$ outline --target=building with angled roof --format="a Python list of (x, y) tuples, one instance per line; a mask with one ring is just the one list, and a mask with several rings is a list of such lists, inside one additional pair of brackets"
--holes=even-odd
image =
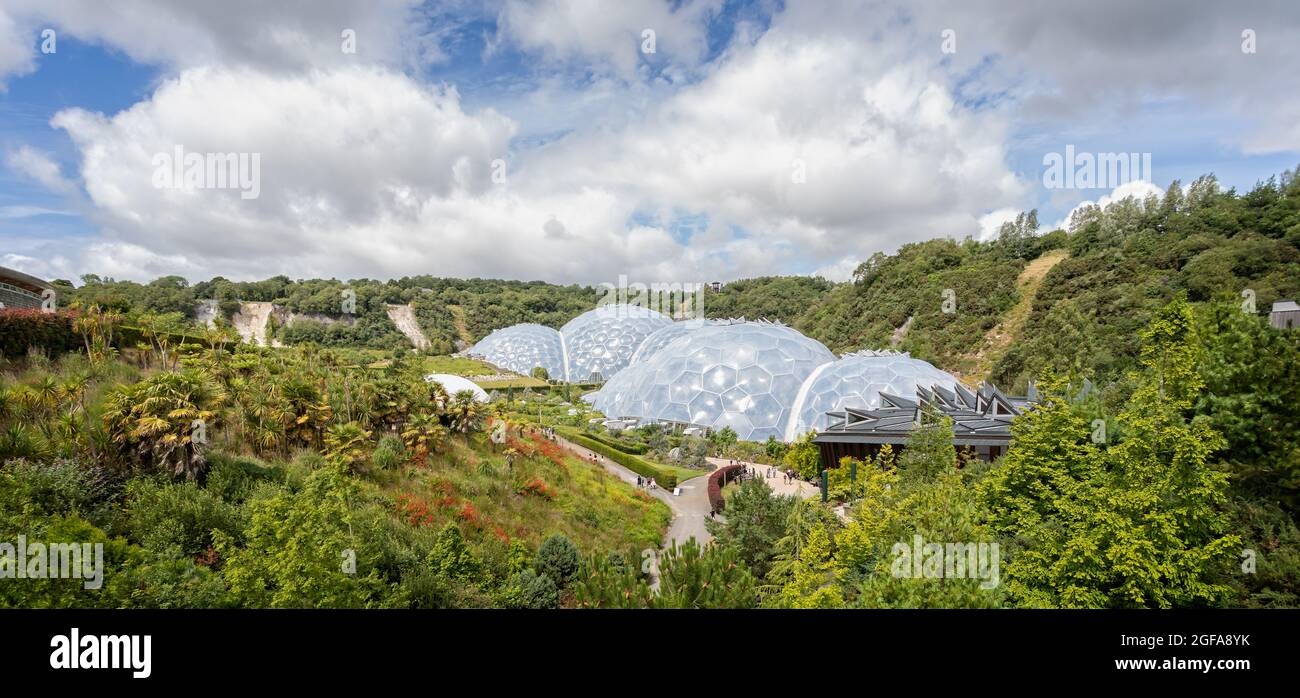
[(908, 441), (911, 435), (922, 423), (923, 413), (927, 407), (953, 420), (954, 446), (982, 460), (991, 461), (1005, 454), (1011, 439), (1011, 423), (1030, 405), (1030, 399), (1009, 397), (991, 385), (983, 384), (974, 392), (959, 383), (950, 389), (940, 385), (916, 388), (917, 398), (913, 400), (886, 392), (880, 392), (880, 408), (848, 407), (840, 411), (828, 413), (832, 423), (812, 440), (820, 447), (822, 468), (836, 468), (845, 456), (866, 461), (874, 459), (884, 445), (890, 445), (896, 454)]
[(1293, 300), (1277, 300), (1273, 304), (1270, 315), (1270, 326), (1279, 329), (1287, 329), (1300, 328), (1300, 304)]
[(53, 290), (53, 286), (46, 282), (33, 276), (11, 269), (0, 267), (0, 303), (5, 308), (39, 309), (42, 305), (42, 294), (48, 290)]

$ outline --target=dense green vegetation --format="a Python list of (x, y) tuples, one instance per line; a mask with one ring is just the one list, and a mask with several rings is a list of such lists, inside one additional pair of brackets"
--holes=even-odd
[[(964, 460), (951, 446), (951, 426), (931, 414), (904, 449), (828, 472), (830, 499), (847, 507), (843, 518), (819, 501), (776, 496), (761, 478), (729, 486), (724, 516), (708, 522), (715, 544), (656, 553), (669, 509), (563, 450), (539, 426), (669, 485), (707, 470), (708, 456), (778, 464), (812, 480), (821, 466), (813, 443), (742, 443), (726, 428), (700, 439), (652, 425), (610, 434), (577, 398), (578, 389), (527, 376), (506, 379), (489, 407), (420, 380), (430, 370), (481, 376), (490, 366), (438, 354), (516, 321), (559, 325), (597, 302), (595, 289), (539, 283), (411, 278), (394, 281), (207, 281), (192, 286), (175, 276), (140, 285), (88, 277), (79, 289), (60, 282), (61, 300), (79, 315), (9, 319), (0, 394), (0, 540), (95, 541), (105, 544), (105, 588), (89, 595), (74, 580), (0, 587), (0, 606), (707, 607), (1294, 607), (1300, 601), (1300, 332), (1270, 329), (1265, 315), (1274, 299), (1300, 296), (1300, 181), (1290, 171), (1243, 194), (1220, 190), (1211, 176), (1148, 199), (1080, 210), (1065, 229), (1040, 235), (1034, 213), (1022, 214), (990, 242), (930, 240), (866, 259), (848, 284), (783, 276), (735, 282), (705, 296), (708, 315), (782, 319), (839, 351), (894, 345), (951, 370), (969, 372), (987, 335), (1015, 307), (1024, 320), (1005, 352), (987, 358), (995, 384), (1018, 393), (1034, 381), (1042, 401), (1015, 423), (1010, 452), (993, 465)], [(261, 349), (235, 343), (227, 330), (193, 327), (195, 300), (214, 297), (224, 318), (239, 310), (236, 300), (273, 302), (290, 312), (334, 317), (344, 288), (355, 291), (356, 319), (350, 325), (303, 321), (275, 330), (288, 349)], [(956, 575), (919, 557), (927, 544), (995, 545), (998, 565)], [(435, 348), (414, 353), (383, 311), (388, 303), (409, 303)], [(1045, 252), (1064, 257), (1024, 299), (1016, 276)], [(647, 553), (657, 562), (659, 591), (652, 591)], [(488, 438), (489, 417), (503, 430)], [(18, 343), (48, 347), (23, 353)]]
[[(764, 479), (747, 480), (729, 492), (723, 519), (707, 522), (717, 546), (760, 581), (755, 589), (729, 605), (784, 607), (1105, 607), (1296, 606), (1300, 599), (1300, 541), (1295, 524), (1295, 382), (1277, 385), (1275, 377), (1300, 365), (1300, 337), (1266, 327), (1263, 320), (1226, 303), (1198, 309), (1180, 298), (1157, 310), (1138, 340), (1140, 367), (1128, 377), (1133, 390), (1117, 413), (1106, 416), (1112, 426), (1106, 439), (1096, 439), (1097, 401), (1079, 400), (1066, 377), (1043, 376), (1041, 405), (1016, 422), (1011, 452), (997, 463), (964, 462), (951, 444), (951, 424), (931, 414), (900, 454), (883, 453), (876, 463), (856, 463), (857, 481), (846, 478), (853, 462), (842, 462), (831, 496), (849, 503), (847, 521), (818, 503), (774, 495)], [(950, 568), (951, 544), (984, 545), (999, 565), (971, 550), (968, 567)], [(1267, 343), (1278, 362), (1259, 369), (1253, 357), (1230, 349), (1244, 342)], [(627, 589), (628, 581), (604, 580), (604, 585)], [(802, 445), (788, 451), (795, 461)], [(583, 594), (606, 599), (610, 592)]]
[[(0, 540), (104, 543), (104, 587), (86, 591), (78, 578), (0, 584), (0, 607), (242, 607), (552, 607), (572, 604), (575, 568), (565, 568), (561, 560), (657, 546), (669, 521), (669, 508), (537, 434), (495, 418), (504, 437), (499, 444), (486, 433), (491, 414), (467, 392), (452, 396), (424, 380), (420, 357), (397, 358), (379, 369), (350, 363), (329, 349), (262, 349), (240, 344), (176, 347), (118, 351), (89, 336), (86, 342), (103, 350), (49, 358), (38, 351), (2, 367), (0, 392)], [(89, 332), (100, 325), (87, 321), (78, 325)]]
[(731, 318), (766, 319), (792, 325), (810, 308), (818, 304), (835, 285), (819, 277), (783, 276), (779, 277), (761, 277), (734, 281), (724, 285), (718, 292), (706, 289), (703, 301), (706, 316), (712, 318)]

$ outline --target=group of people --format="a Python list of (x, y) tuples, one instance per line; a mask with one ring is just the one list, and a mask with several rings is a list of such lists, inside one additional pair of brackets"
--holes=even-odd
[(657, 484), (654, 478), (648, 478), (638, 475), (636, 479), (638, 487), (644, 487), (648, 490), (653, 490), (657, 489)]
[[(790, 469), (782, 470), (774, 466), (768, 466), (764, 473), (764, 478), (769, 478), (782, 477), (785, 484), (791, 484), (795, 482), (798, 477), (796, 472)], [(730, 460), (728, 465), (740, 465), (741, 469), (739, 473), (734, 479), (748, 479), (756, 476), (757, 470), (755, 466), (734, 460)]]

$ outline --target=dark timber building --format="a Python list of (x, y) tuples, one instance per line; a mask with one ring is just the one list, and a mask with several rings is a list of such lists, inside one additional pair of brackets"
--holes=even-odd
[(874, 409), (848, 408), (842, 411), (828, 413), (832, 420), (831, 425), (812, 440), (820, 447), (822, 468), (837, 468), (842, 457), (870, 461), (886, 443), (897, 453), (907, 442), (912, 432), (920, 426), (924, 410), (928, 407), (953, 420), (954, 447), (986, 461), (991, 461), (1004, 454), (1011, 439), (1010, 424), (1034, 398), (1010, 398), (991, 385), (983, 384), (974, 392), (958, 384), (952, 391), (937, 385), (928, 389), (918, 386), (916, 401), (881, 392), (881, 407)]
[(53, 286), (38, 278), (8, 268), (0, 267), (0, 304), (5, 308), (39, 309), (42, 304), (42, 294), (47, 290), (52, 290)]

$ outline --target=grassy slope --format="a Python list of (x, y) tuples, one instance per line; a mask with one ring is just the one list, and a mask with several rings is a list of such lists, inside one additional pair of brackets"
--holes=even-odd
[[(429, 465), (375, 476), (383, 493), (397, 501), (401, 496), (416, 504), (397, 508), (399, 516), (417, 525), (440, 528), (451, 520), (459, 524), (468, 541), (481, 545), (493, 538), (500, 541), (521, 540), (534, 549), (551, 533), (564, 533), (585, 552), (622, 550), (657, 546), (672, 516), (667, 506), (611, 476), (605, 470), (555, 448), (550, 458), (527, 438), (515, 445), (519, 451), (535, 455), (516, 458), (511, 471), (506, 465), (503, 447), (497, 452), (481, 433), (468, 443), (454, 438), (447, 452), (429, 457)], [(525, 491), (525, 485), (539, 479), (554, 496), (550, 499)], [(428, 518), (418, 515), (427, 510)]]
[(1019, 299), (1014, 307), (1005, 313), (996, 326), (987, 332), (978, 350), (962, 359), (961, 365), (974, 365), (966, 372), (954, 372), (964, 382), (973, 385), (988, 379), (996, 363), (1019, 337), (1029, 316), (1037, 293), (1049, 271), (1069, 255), (1065, 250), (1054, 250), (1044, 254), (1026, 265), (1016, 282)]
[(621, 453), (622, 465), (631, 469), (637, 470), (629, 465), (641, 462), (658, 471), (671, 473), (675, 475), (679, 484), (693, 478), (708, 474), (709, 471), (687, 468), (670, 464), (666, 464), (651, 460), (642, 455), (629, 453), (610, 444), (592, 438), (579, 429), (571, 427), (560, 427), (556, 430), (562, 435), (580, 446), (594, 450), (599, 446)]

